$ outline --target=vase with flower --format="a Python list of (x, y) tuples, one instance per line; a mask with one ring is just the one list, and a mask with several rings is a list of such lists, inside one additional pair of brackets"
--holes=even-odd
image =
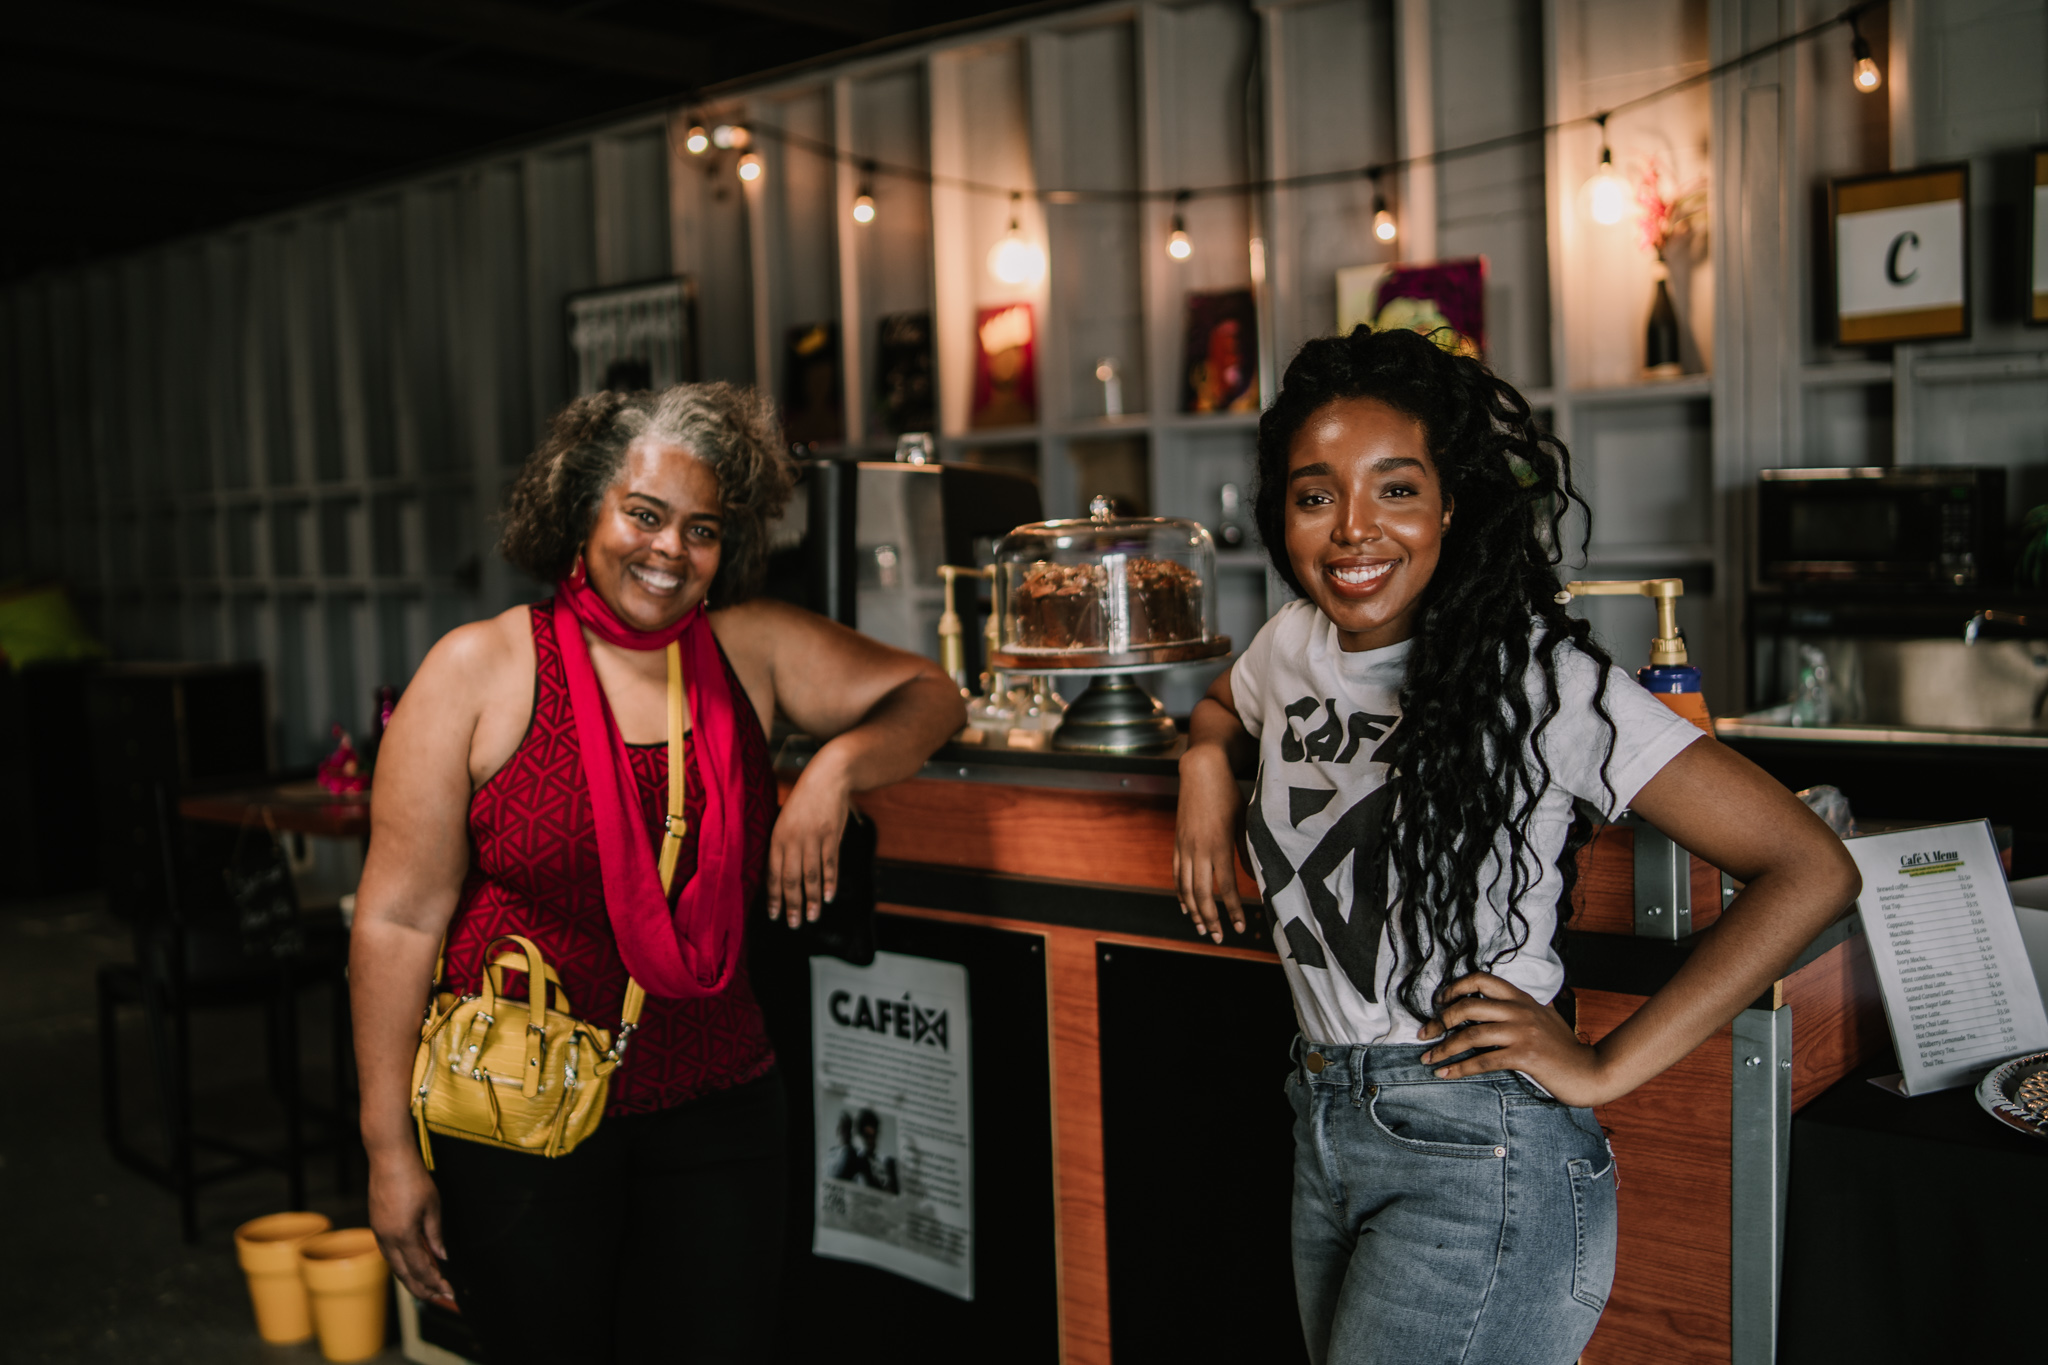
[(1644, 372), (1654, 378), (1675, 377), (1682, 373), (1681, 333), (1670, 289), (1667, 252), (1678, 239), (1689, 236), (1706, 200), (1703, 181), (1666, 192), (1664, 171), (1657, 157), (1648, 157), (1636, 179), (1636, 197), (1642, 247), (1656, 257), (1653, 296), (1645, 333)]

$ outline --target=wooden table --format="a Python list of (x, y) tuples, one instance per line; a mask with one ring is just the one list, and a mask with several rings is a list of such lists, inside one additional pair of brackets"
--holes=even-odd
[(370, 793), (332, 794), (310, 779), (298, 782), (185, 796), (179, 800), (178, 813), (187, 819), (240, 826), (260, 822), (275, 830), (335, 838), (368, 838), (370, 831)]

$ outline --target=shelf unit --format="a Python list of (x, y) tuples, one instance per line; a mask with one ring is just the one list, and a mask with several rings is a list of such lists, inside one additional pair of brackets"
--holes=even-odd
[[(1549, 301), (1566, 296), (1562, 263), (1545, 246), (1564, 198), (1540, 144), (1508, 148), (1384, 180), (1403, 216), (1403, 237), (1392, 247), (1370, 235), (1374, 187), (1363, 179), (1243, 198), (1198, 197), (1180, 205), (1196, 250), (1180, 263), (1163, 252), (1175, 189), (1355, 166), (1541, 123), (1549, 94), (1544, 17), (1527, 6), (1497, 6), (1477, 17), (1411, 3), (1220, 3), (1107, 5), (993, 29), (955, 46), (881, 56), (749, 91), (734, 110), (863, 156), (905, 162), (990, 185), (1154, 192), (1144, 203), (1019, 203), (1019, 229), (1047, 251), (1046, 279), (1023, 288), (995, 283), (982, 261), (1008, 225), (1009, 202), (942, 183), (911, 204), (912, 182), (873, 178), (876, 220), (854, 224), (848, 176), (793, 165), (800, 152), (766, 153), (767, 174), (746, 192), (756, 371), (776, 381), (781, 336), (796, 326), (837, 319), (845, 353), (847, 451), (886, 450), (868, 399), (879, 294), (933, 309), (943, 456), (1028, 469), (1038, 476), (1048, 515), (1079, 515), (1091, 493), (1110, 492), (1149, 512), (1215, 522), (1223, 483), (1250, 494), (1257, 413), (1196, 416), (1179, 412), (1185, 297), (1197, 289), (1252, 288), (1258, 304), (1261, 391), (1268, 396), (1297, 346), (1335, 327), (1335, 271), (1385, 261), (1483, 253), (1489, 259), (1490, 360), (1529, 392), (1558, 430), (1595, 432), (1594, 465), (1612, 489), (1635, 487), (1641, 454), (1600, 455), (1664, 426), (1691, 433), (1711, 392), (1706, 375), (1631, 387), (1597, 345), (1577, 367), (1553, 358), (1593, 326), (1559, 322)], [(979, 431), (968, 424), (975, 309), (1021, 301), (1035, 310), (1039, 420)], [(1220, 626), (1242, 645), (1286, 595), (1259, 552), (1236, 552), (1219, 559)], [(1597, 561), (1631, 565), (1695, 560), (1711, 529), (1689, 523), (1652, 545), (1596, 544)], [(1673, 3), (1654, 34), (1689, 41), (1699, 51), (1659, 54), (1645, 69), (1704, 59), (1704, 31)], [(1124, 412), (1109, 416), (1093, 368), (1109, 356), (1120, 372)], [(1165, 680), (1168, 706), (1185, 711), (1207, 679), (1196, 671)], [(1603, 22), (1599, 7), (1555, 6), (1588, 32)], [(1680, 465), (1703, 443), (1686, 435)]]
[[(2007, 303), (2009, 261), (2024, 261), (2017, 227), (2027, 219), (2004, 165), (2040, 139), (2044, 89), (2027, 56), (2048, 41), (2048, 5), (2018, 4), (1996, 11), (1922, 3), (1895, 3), (1866, 11), (1861, 22), (1887, 77), (1879, 95), (1858, 95), (1844, 77), (1839, 45), (1821, 41), (1756, 64), (1717, 90), (1716, 124), (1745, 130), (1717, 156), (1716, 178), (1731, 189), (1713, 230), (1749, 268), (1749, 279), (1724, 279), (1717, 302), (1732, 352), (1744, 359), (1723, 392), (1717, 457), (1736, 496), (1726, 538), (1728, 559), (1742, 567), (1743, 596), (1770, 589), (1754, 580), (1749, 524), (1755, 476), (1761, 468), (1953, 463), (2003, 465), (2008, 471), (2008, 518), (2048, 499), (2048, 466), (2039, 437), (2048, 419), (2048, 332), (2024, 326)], [(1843, 349), (1832, 344), (1826, 186), (1834, 178), (1957, 161), (1970, 161), (1973, 335), (1963, 341)], [(1759, 45), (1778, 32), (1767, 25), (1806, 26), (1835, 14), (1823, 0), (1797, 0), (1779, 19), (1724, 5), (1713, 12), (1716, 58)], [(1769, 705), (1789, 695), (1797, 680), (1797, 654), (1790, 639), (1746, 641), (1743, 705)], [(1737, 597), (1725, 629), (1733, 639), (1750, 633)]]

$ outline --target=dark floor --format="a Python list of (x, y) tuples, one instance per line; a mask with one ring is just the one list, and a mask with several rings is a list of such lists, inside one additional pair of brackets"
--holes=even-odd
[[(258, 1340), (231, 1235), (239, 1222), (288, 1207), (284, 1176), (260, 1171), (205, 1187), (199, 1199), (200, 1241), (189, 1247), (180, 1239), (176, 1198), (112, 1159), (101, 1136), (93, 984), (98, 965), (131, 959), (128, 933), (96, 893), (32, 901), (0, 901), (0, 1031), (6, 1059), (0, 1117), (0, 1362), (41, 1365), (93, 1362), (152, 1365), (312, 1362), (321, 1359), (315, 1346), (272, 1347)], [(279, 1128), (278, 1110), (264, 1084), (262, 1015), (253, 1009), (195, 1016), (193, 1039), (195, 1104), (200, 1127), (258, 1142)], [(129, 1010), (121, 1027), (122, 1083), (134, 1145), (156, 1153), (163, 1143), (141, 1011)], [(308, 1205), (347, 1227), (365, 1223), (359, 1171), (350, 1196), (337, 1195), (332, 1157), (317, 1153), (308, 1161)], [(310, 1096), (329, 1095), (327, 1001), (317, 995), (305, 1002), (303, 1050)], [(395, 1346), (378, 1361), (400, 1361)]]

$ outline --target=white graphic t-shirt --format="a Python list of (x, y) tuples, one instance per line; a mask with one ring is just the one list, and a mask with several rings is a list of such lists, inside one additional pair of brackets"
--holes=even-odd
[[(1398, 793), (1376, 751), (1402, 720), (1399, 700), (1410, 644), (1343, 653), (1335, 625), (1309, 602), (1297, 600), (1270, 619), (1231, 671), (1232, 690), (1241, 721), (1260, 744), (1259, 775), (1247, 817), (1248, 839), (1304, 1036), (1312, 1042), (1342, 1044), (1413, 1042), (1422, 1023), (1399, 1000), (1400, 934), (1390, 921), (1400, 890), (1379, 845), (1382, 815)], [(1579, 797), (1614, 817), (1653, 775), (1702, 732), (1663, 705), (1618, 668), (1610, 668), (1605, 703), (1616, 730), (1611, 760), (1607, 732), (1592, 704), (1598, 666), (1569, 645), (1555, 655), (1560, 709), (1540, 738), (1552, 781), (1531, 816), (1524, 859), (1527, 889), (1518, 907), (1527, 927), (1524, 945), (1489, 968), (1542, 1002), (1551, 1001), (1563, 983), (1563, 967), (1551, 946), (1562, 879), (1556, 865)], [(1503, 835), (1478, 881), (1491, 892), (1478, 906), (1479, 967), (1515, 942), (1506, 914), (1508, 844)], [(1424, 1000), (1443, 978), (1437, 961), (1421, 977)], [(1542, 675), (1532, 667), (1526, 681), (1534, 705), (1542, 704)]]

